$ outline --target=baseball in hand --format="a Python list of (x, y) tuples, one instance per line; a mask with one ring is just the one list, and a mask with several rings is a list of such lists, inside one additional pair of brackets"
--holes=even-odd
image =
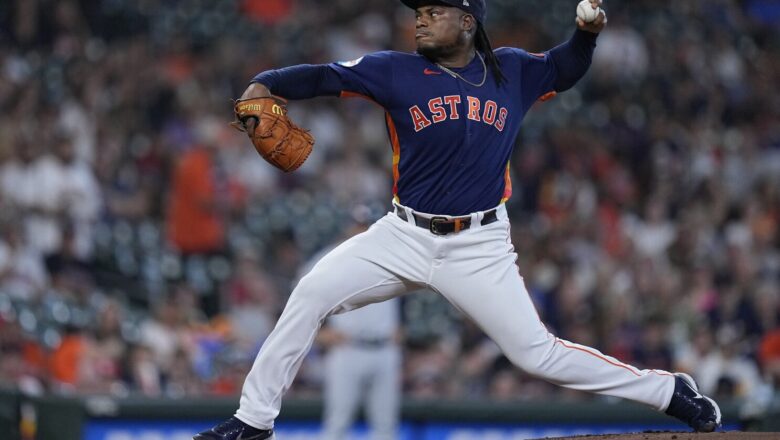
[(588, 0), (581, 0), (577, 7), (577, 15), (582, 21), (586, 23), (590, 23), (594, 21), (598, 16), (601, 11), (600, 7), (596, 7), (594, 10), (592, 3)]

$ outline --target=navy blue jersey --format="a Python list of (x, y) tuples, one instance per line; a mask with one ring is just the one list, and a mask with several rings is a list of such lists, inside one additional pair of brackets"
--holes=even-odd
[[(419, 54), (388, 51), (370, 54), (353, 61), (305, 68), (318, 70), (315, 75), (307, 73), (308, 90), (292, 89), (283, 97), (296, 98), (325, 95), (348, 97), (360, 96), (374, 101), (384, 108), (393, 154), (394, 196), (398, 202), (420, 212), (447, 215), (461, 215), (489, 209), (507, 200), (512, 192), (509, 170), (509, 159), (525, 113), (542, 96), (559, 88), (560, 62), (555, 63), (551, 54), (531, 54), (521, 49), (500, 48), (495, 51), (507, 81), (499, 87), (489, 70), (485, 83), (478, 87), (486, 72), (479, 54), (464, 68), (450, 69), (466, 79), (457, 78)], [(308, 71), (301, 66), (260, 74), (255, 80), (264, 84), (274, 93), (286, 91), (280, 84), (293, 85), (296, 72)], [(589, 65), (592, 46), (585, 60)]]

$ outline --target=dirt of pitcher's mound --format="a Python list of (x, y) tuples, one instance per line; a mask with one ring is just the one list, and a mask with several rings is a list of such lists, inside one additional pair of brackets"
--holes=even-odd
[(684, 432), (652, 432), (621, 434), (593, 435), (569, 437), (548, 438), (543, 440), (780, 440), (780, 433), (776, 432), (751, 432), (727, 431), (725, 432), (704, 433)]

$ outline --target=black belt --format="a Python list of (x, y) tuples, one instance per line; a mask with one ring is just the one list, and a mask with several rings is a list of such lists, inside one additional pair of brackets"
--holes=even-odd
[[(443, 216), (426, 217), (413, 213), (414, 221), (417, 226), (428, 230), (435, 235), (445, 235), (462, 231), (471, 228), (471, 216), (459, 217), (441, 217)], [(480, 224), (484, 226), (492, 223), (498, 220), (496, 208), (485, 212)], [(404, 221), (409, 221), (404, 209), (400, 207), (396, 207), (396, 215)]]

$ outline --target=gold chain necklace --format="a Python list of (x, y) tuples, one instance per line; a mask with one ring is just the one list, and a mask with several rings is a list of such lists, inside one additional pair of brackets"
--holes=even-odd
[(484, 73), (482, 81), (478, 84), (473, 83), (465, 79), (464, 77), (457, 73), (438, 63), (435, 64), (443, 70), (448, 73), (454, 78), (458, 78), (470, 85), (474, 87), (480, 87), (484, 85), (486, 81), (487, 75), (487, 67), (484, 60), (480, 54), (476, 52), (477, 58), (478, 56), (483, 66)]

